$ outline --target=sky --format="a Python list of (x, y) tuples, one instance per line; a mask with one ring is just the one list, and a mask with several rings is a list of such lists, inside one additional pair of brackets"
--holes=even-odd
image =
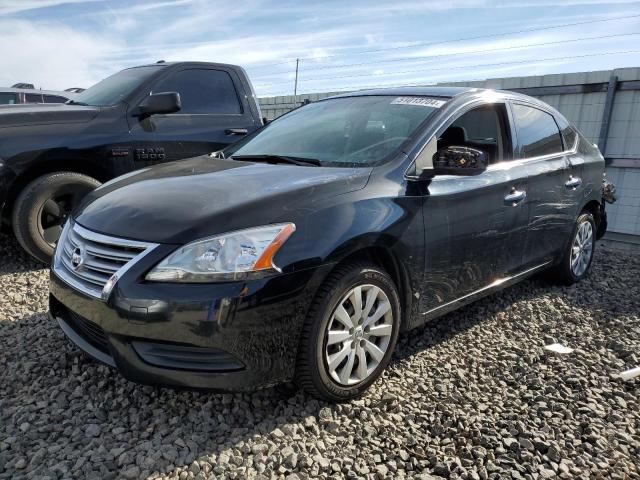
[(259, 96), (294, 94), (296, 59), (300, 59), (297, 93), (328, 92), (391, 85), (406, 85), (632, 67), (640, 67), (640, 1), (544, 0), (501, 1), (475, 0), (418, 1), (412, 0), (328, 0), (321, 2), (298, 0), (238, 0), (234, 2), (211, 0), (0, 0), (0, 87), (20, 82), (34, 83), (37, 88), (60, 90), (71, 87), (87, 87), (124, 68), (159, 61), (191, 60), (239, 64), (246, 68)]

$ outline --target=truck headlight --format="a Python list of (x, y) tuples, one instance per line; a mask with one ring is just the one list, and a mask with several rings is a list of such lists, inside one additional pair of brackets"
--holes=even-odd
[(198, 240), (181, 247), (163, 260), (147, 274), (146, 280), (158, 282), (179, 282), (192, 283), (228, 281), (281, 270), (273, 263), (273, 258), (281, 246), (295, 230), (295, 224), (290, 223), (269, 225), (232, 232)]

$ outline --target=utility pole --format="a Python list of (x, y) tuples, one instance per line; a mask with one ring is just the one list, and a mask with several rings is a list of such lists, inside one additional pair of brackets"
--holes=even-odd
[[(296, 97), (297, 97), (297, 92), (298, 78), (299, 62), (299, 58), (297, 58), (296, 61), (295, 79), (294, 90), (294, 97)], [(296, 99), (294, 98), (294, 102)]]

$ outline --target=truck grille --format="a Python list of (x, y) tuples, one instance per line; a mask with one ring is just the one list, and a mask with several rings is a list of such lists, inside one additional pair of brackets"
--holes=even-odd
[(86, 294), (96, 298), (101, 298), (104, 287), (112, 276), (117, 273), (117, 278), (121, 277), (124, 272), (147, 253), (158, 245), (154, 244), (111, 237), (88, 230), (76, 223), (68, 222), (59, 240), (54, 259), (54, 272), (72, 286)]

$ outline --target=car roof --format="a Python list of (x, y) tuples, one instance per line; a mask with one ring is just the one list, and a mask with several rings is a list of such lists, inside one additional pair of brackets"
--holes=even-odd
[(330, 97), (331, 98), (336, 98), (362, 96), (424, 96), (448, 98), (471, 96), (481, 96), (487, 92), (492, 92), (492, 94), (502, 98), (516, 99), (519, 98), (531, 102), (543, 104), (544, 103), (532, 97), (516, 92), (505, 90), (498, 90), (470, 87), (448, 86), (409, 86), (403, 87), (384, 88), (354, 91)]
[(54, 95), (69, 98), (70, 92), (53, 91), (36, 89), (28, 89), (14, 88), (0, 87), (0, 93), (20, 93), (35, 94), (39, 94)]
[(240, 68), (238, 65), (222, 63), (212, 62), (186, 61), (179, 61), (171, 62), (164, 61), (157, 63), (159, 62), (149, 64), (139, 65), (126, 68), (131, 69), (145, 67), (167, 67), (179, 65), (184, 66), (210, 66), (219, 67), (236, 68)]
[(488, 93), (495, 99), (508, 100), (521, 100), (552, 112), (557, 115), (561, 115), (555, 108), (536, 98), (520, 93), (507, 90), (499, 90), (469, 87), (441, 86), (410, 86), (404, 87), (384, 88), (354, 91), (326, 98), (339, 98), (363, 96), (419, 96), (438, 97), (448, 99), (480, 98)]
[(408, 86), (406, 87), (400, 87), (360, 90), (337, 95), (337, 97), (367, 96), (383, 95), (388, 96), (431, 96), (451, 98), (469, 92), (476, 92), (481, 89), (466, 87), (451, 87), (429, 86)]

